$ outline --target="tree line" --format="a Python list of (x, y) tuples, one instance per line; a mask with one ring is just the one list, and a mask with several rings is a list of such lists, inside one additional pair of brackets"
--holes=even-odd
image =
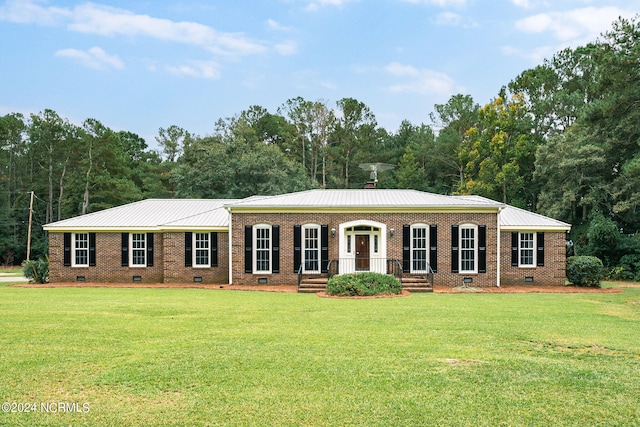
[(640, 25), (638, 16), (632, 19), (618, 19), (606, 34), (584, 46), (562, 50), (535, 68), (526, 70), (500, 89), (496, 97), (482, 107), (468, 95), (456, 94), (444, 104), (437, 104), (426, 123), (416, 125), (404, 120), (394, 132), (380, 127), (368, 105), (350, 97), (332, 103), (323, 100), (309, 101), (300, 97), (287, 100), (274, 112), (255, 105), (231, 117), (219, 119), (210, 135), (200, 136), (174, 125), (159, 129), (155, 150), (135, 133), (111, 130), (94, 118), (76, 126), (50, 109), (28, 117), (15, 113), (0, 117), (0, 170), (3, 186), (0, 201), (0, 263), (20, 263), (25, 257), (29, 191), (35, 192), (33, 257), (46, 254), (46, 238), (38, 225), (147, 198), (240, 198), (258, 194), (269, 195), (315, 188), (362, 188), (370, 174), (358, 166), (368, 161), (396, 164), (395, 169), (379, 173), (379, 188), (409, 188), (444, 194), (477, 194), (572, 223), (569, 252), (601, 257), (615, 277), (640, 279), (640, 215)]

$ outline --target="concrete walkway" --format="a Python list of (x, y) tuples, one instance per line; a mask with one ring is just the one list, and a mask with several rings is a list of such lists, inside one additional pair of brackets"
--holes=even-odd
[(22, 276), (17, 276), (13, 273), (0, 273), (0, 282), (24, 283), (29, 282), (27, 281), (29, 280)]

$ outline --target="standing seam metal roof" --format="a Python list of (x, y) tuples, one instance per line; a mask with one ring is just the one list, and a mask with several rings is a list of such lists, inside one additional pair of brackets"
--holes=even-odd
[(312, 190), (275, 196), (254, 196), (244, 199), (149, 199), (48, 224), (44, 228), (48, 230), (65, 229), (153, 228), (157, 227), (176, 228), (199, 228), (229, 227), (229, 212), (236, 208), (259, 209), (314, 208), (433, 208), (496, 208), (503, 208), (500, 214), (501, 226), (513, 228), (528, 228), (570, 229), (570, 224), (478, 196), (445, 196), (413, 190), (404, 190), (369, 189), (365, 190)]
[(177, 225), (189, 225), (189, 223), (214, 227), (228, 227), (228, 213), (222, 206), (234, 202), (234, 199), (219, 199), (215, 200), (199, 199), (148, 199), (80, 216), (59, 221), (45, 225), (45, 229), (68, 228), (72, 227), (83, 228), (93, 227), (98, 228), (113, 228), (158, 227), (166, 224)]
[(324, 190), (311, 190), (268, 197), (241, 200), (228, 206), (232, 211), (237, 208), (300, 208), (305, 207), (314, 208), (353, 208), (398, 207), (417, 208), (440, 207), (490, 207), (498, 208), (504, 206), (503, 204), (489, 199), (441, 195), (414, 190), (386, 189), (334, 190)]

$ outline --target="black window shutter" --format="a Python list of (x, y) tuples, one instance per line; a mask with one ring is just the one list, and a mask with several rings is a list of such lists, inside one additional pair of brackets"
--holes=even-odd
[(216, 232), (211, 232), (210, 235), (210, 249), (211, 267), (217, 267), (218, 265), (218, 233)]
[(245, 273), (252, 273), (253, 269), (252, 252), (252, 226), (246, 224), (245, 229)]
[(280, 249), (279, 242), (280, 238), (279, 227), (278, 225), (273, 225), (272, 228), (272, 273), (279, 273), (280, 267)]
[(511, 235), (511, 265), (513, 266), (517, 266), (519, 265), (518, 256), (518, 247), (519, 233), (517, 232), (512, 232)]
[(329, 250), (328, 246), (329, 236), (329, 225), (321, 225), (320, 241), (321, 251), (321, 273), (328, 273)]
[(154, 266), (154, 233), (148, 233), (146, 234), (147, 244), (147, 249), (146, 247), (147, 255), (147, 266), (150, 267)]
[(89, 233), (89, 266), (96, 266), (96, 233)]
[(121, 249), (121, 264), (124, 268), (125, 267), (129, 265), (129, 257), (128, 253), (129, 249), (129, 233), (122, 233), (121, 236), (121, 242), (122, 240)]
[(536, 240), (537, 244), (537, 266), (544, 266), (544, 232), (539, 232), (538, 231)]
[(64, 251), (63, 256), (63, 265), (66, 266), (71, 266), (71, 233), (64, 233), (63, 238)]
[(429, 241), (430, 249), (429, 258), (431, 268), (435, 274), (437, 271), (437, 225), (430, 225), (429, 230)]
[(411, 229), (410, 225), (405, 224), (403, 227), (402, 258), (402, 266), (403, 272), (408, 273), (411, 271), (411, 253), (410, 249), (411, 241)]
[(459, 225), (452, 225), (451, 230), (451, 269), (452, 273), (458, 273), (459, 271)]
[(294, 266), (294, 273), (298, 273), (298, 271), (301, 265), (301, 240), (302, 242), (301, 233), (301, 225), (294, 225), (294, 240), (293, 244), (294, 248), (293, 256)]
[(478, 269), (479, 273), (486, 273), (486, 261), (487, 257), (486, 244), (486, 225), (480, 225), (478, 228)]
[(191, 232), (185, 232), (184, 234), (185, 244), (185, 248), (184, 257), (185, 267), (190, 267), (193, 265), (193, 261), (192, 234)]

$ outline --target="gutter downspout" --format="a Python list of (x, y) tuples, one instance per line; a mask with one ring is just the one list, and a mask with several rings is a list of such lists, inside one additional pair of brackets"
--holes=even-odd
[(233, 243), (232, 234), (232, 215), (230, 206), (225, 208), (229, 212), (228, 221), (228, 250), (228, 267), (229, 285), (233, 284), (233, 268), (232, 270), (233, 262), (233, 248), (232, 241)]
[(497, 217), (497, 268), (496, 287), (500, 288), (501, 284), (501, 240), (500, 215), (504, 207), (499, 207)]

